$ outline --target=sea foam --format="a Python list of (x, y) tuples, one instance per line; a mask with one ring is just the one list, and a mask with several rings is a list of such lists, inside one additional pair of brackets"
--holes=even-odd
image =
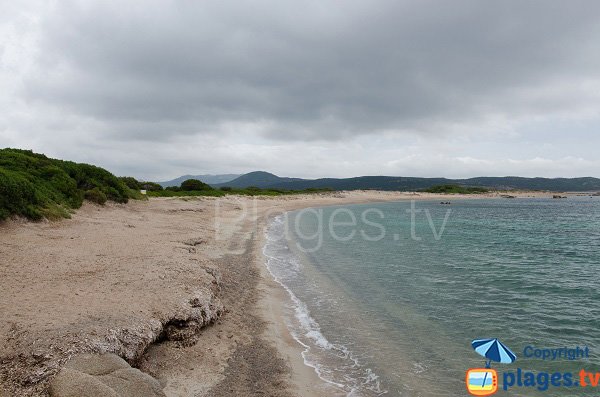
[(291, 335), (303, 348), (302, 356), (305, 364), (314, 369), (319, 378), (349, 397), (368, 396), (379, 396), (387, 393), (381, 387), (379, 378), (370, 368), (364, 368), (348, 347), (343, 345), (330, 342), (323, 332), (318, 322), (312, 317), (307, 304), (300, 299), (294, 291), (294, 286), (300, 289), (303, 276), (303, 265), (301, 259), (290, 249), (286, 235), (286, 217), (281, 215), (272, 219), (266, 234), (266, 242), (263, 250), (266, 266), (273, 279), (285, 289), (290, 298), (286, 305), (290, 315), (285, 320)]

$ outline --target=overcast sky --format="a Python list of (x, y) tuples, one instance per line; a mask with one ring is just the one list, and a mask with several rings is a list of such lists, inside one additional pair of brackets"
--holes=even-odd
[(330, 0), (216, 1), (0, 1), (0, 147), (23, 147), (55, 157), (97, 164), (118, 174), (153, 180), (171, 179), (183, 174), (232, 173), (265, 170), (284, 176), (302, 177), (380, 175), (469, 177), (474, 176), (600, 176), (600, 1), (425, 1)]

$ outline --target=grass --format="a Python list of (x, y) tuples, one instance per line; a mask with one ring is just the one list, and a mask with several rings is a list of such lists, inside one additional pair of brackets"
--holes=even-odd
[(438, 185), (422, 190), (424, 192), (433, 193), (456, 194), (480, 194), (489, 192), (489, 189), (482, 187), (472, 187), (450, 184), (443, 185)]
[(32, 220), (65, 218), (69, 218), (73, 210), (79, 208), (86, 198), (101, 204), (107, 201), (125, 203), (131, 198), (140, 198), (141, 194), (131, 189), (122, 181), (106, 170), (92, 165), (48, 158), (44, 155), (24, 150), (6, 148), (0, 150), (0, 220), (15, 215), (25, 217)]

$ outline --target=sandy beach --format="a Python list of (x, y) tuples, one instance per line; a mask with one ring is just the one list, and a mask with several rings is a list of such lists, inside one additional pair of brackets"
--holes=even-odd
[[(335, 396), (344, 394), (320, 380), (312, 369), (304, 365), (300, 346), (288, 332), (282, 315), (287, 293), (272, 280), (265, 266), (262, 251), (265, 228), (273, 215), (295, 209), (330, 205), (384, 201), (497, 197), (498, 193), (468, 196), (365, 191), (275, 197), (169, 198), (101, 206), (86, 204), (68, 220), (34, 223), (21, 220), (11, 220), (0, 224), (0, 309), (3, 319), (0, 326), (0, 396), (35, 396), (58, 395), (50, 386), (67, 362), (84, 353), (115, 353), (134, 367), (155, 378), (166, 396)], [(543, 193), (511, 193), (522, 197), (551, 196)]]

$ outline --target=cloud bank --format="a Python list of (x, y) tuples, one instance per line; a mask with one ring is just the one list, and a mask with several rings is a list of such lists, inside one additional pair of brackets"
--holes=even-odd
[(170, 178), (185, 173), (243, 172), (262, 168), (284, 175), (309, 177), (378, 174), (460, 177), (482, 175), (571, 176), (600, 176), (600, 164), (593, 149), (600, 144), (600, 3), (593, 1), (457, 1), (320, 1), (204, 1), (59, 2), (29, 1), (0, 5), (0, 145), (30, 148), (60, 157), (99, 164), (117, 173), (152, 179)]

